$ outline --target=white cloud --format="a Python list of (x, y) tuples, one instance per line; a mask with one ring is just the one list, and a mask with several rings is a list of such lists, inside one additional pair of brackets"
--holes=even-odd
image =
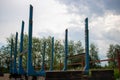
[(101, 58), (105, 58), (108, 48), (110, 44), (120, 44), (119, 40), (120, 41), (119, 35), (120, 33), (120, 22), (119, 24), (120, 20), (120, 15), (115, 15), (111, 13), (106, 12), (104, 16), (93, 18), (90, 20), (90, 41), (96, 43), (98, 46), (100, 52), (99, 53), (101, 57)]
[[(43, 1), (43, 3), (39, 3), (39, 5), (38, 5), (39, 7), (35, 7), (34, 5), (34, 21), (33, 25), (34, 27), (34, 31), (37, 35), (39, 32), (44, 32), (46, 30), (50, 31), (49, 30), (54, 33), (60, 33), (64, 32), (65, 28), (69, 27), (68, 26), (68, 24), (65, 24), (70, 20), (69, 16), (66, 12), (66, 7), (59, 4), (53, 0), (46, 0), (48, 1)], [(40, 4), (42, 6), (39, 6)]]
[(35, 0), (30, 1), (24, 0), (25, 1), (17, 0), (19, 1), (11, 0), (11, 2), (9, 3), (6, 2), (9, 0), (6, 0), (1, 2), (2, 6), (1, 4), (2, 8), (0, 8), (2, 11), (2, 16), (1, 14), (2, 18), (0, 20), (1, 21), (0, 24), (1, 28), (0, 26), (0, 34), (2, 35), (1, 38), (0, 42), (6, 43), (5, 42), (5, 38), (9, 36), (10, 36), (11, 32), (12, 33), (14, 34), (17, 30), (20, 34), (21, 24), (22, 20), (26, 21), (25, 22), (25, 32), (28, 33), (28, 26), (29, 10), (29, 4), (32, 4), (33, 6), (33, 36), (42, 36), (37, 34), (41, 33), (39, 32), (49, 31), (53, 33), (54, 34), (58, 34), (58, 33), (62, 34), (64, 32), (65, 28), (69, 27), (67, 26), (69, 25), (65, 23), (68, 23), (70, 19), (69, 17), (70, 17), (66, 12), (66, 6), (61, 5), (53, 0), (47, 0), (33, 1)]

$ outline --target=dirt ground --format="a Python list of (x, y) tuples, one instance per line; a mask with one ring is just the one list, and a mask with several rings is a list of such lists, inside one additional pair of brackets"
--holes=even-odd
[[(14, 80), (16, 80), (12, 78), (12, 79), (9, 78), (9, 75), (11, 74), (7, 73), (5, 74), (3, 75), (5, 76), (0, 76), (0, 80)], [(45, 78), (43, 77), (38, 77), (37, 80), (45, 80)], [(32, 80), (32, 78), (30, 77), (28, 77), (28, 80)], [(18, 80), (22, 80), (20, 79), (15, 79)], [(26, 79), (21, 79), (24, 80)]]
[(11, 80), (9, 78), (9, 74), (4, 74), (4, 76), (0, 76), (0, 80)]

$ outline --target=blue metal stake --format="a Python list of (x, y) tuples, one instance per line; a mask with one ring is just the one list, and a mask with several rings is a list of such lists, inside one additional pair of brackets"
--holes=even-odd
[(53, 69), (54, 57), (54, 37), (52, 37), (52, 51), (51, 60), (50, 67), (50, 71), (54, 70)]
[(42, 57), (42, 67), (40, 73), (41, 71), (41, 76), (44, 76), (45, 74), (44, 66), (45, 64), (45, 54), (46, 46), (46, 42), (44, 42), (43, 50)]
[(66, 29), (65, 32), (65, 55), (64, 66), (64, 70), (63, 68), (64, 71), (67, 70), (67, 66), (68, 54), (68, 29)]
[[(24, 52), (23, 51), (23, 44), (24, 32), (24, 21), (22, 21), (21, 36), (20, 41), (20, 53)], [(25, 74), (25, 72), (22, 66), (22, 56), (23, 55), (19, 56), (19, 69), (18, 73), (21, 74)]]
[(30, 6), (29, 19), (29, 25), (28, 38), (28, 52), (27, 65), (27, 75), (30, 76), (41, 76), (39, 75), (44, 76), (45, 76), (45, 72), (41, 71), (39, 72), (35, 72), (33, 67), (32, 64), (32, 24), (33, 12), (33, 8), (31, 4)]
[(15, 43), (14, 56), (14, 66), (13, 73), (16, 74), (17, 74), (17, 65), (16, 61), (17, 53), (17, 44), (18, 36), (18, 32), (16, 32)]
[(11, 46), (10, 59), (10, 73), (13, 73), (13, 68), (12, 63), (13, 63), (12, 59), (13, 47), (13, 39), (11, 39)]
[(30, 75), (34, 75), (35, 74), (34, 71), (32, 64), (32, 24), (33, 12), (33, 8), (31, 4), (30, 6), (30, 10), (29, 14), (30, 12), (29, 17), (29, 25), (28, 38), (28, 54), (27, 67), (27, 75), (29, 76)]
[(85, 60), (85, 69), (84, 67), (85, 74), (89, 74), (89, 36), (88, 23), (88, 18), (86, 18), (85, 21), (85, 50), (86, 54), (85, 57), (86, 55)]

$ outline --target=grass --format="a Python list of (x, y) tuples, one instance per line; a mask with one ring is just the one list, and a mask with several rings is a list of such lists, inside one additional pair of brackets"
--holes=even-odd
[(120, 79), (120, 73), (118, 69), (114, 69), (114, 75), (115, 79)]

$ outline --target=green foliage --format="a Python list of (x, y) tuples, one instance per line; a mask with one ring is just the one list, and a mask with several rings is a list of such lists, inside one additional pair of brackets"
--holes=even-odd
[(1, 67), (3, 72), (8, 72), (9, 66), (9, 59), (10, 61), (9, 55), (9, 51), (8, 47), (4, 46), (2, 46), (0, 50), (0, 69)]
[(54, 49), (55, 50), (54, 55), (54, 63), (55, 67), (57, 64), (59, 69), (60, 65), (60, 60), (62, 64), (64, 60), (63, 56), (64, 58), (64, 46), (62, 44), (60, 40), (56, 40), (55, 42)]
[(69, 54), (70, 55), (74, 55), (75, 53), (75, 46), (74, 41), (70, 40), (72, 41), (69, 41), (68, 45), (69, 44), (68, 48), (69, 52), (68, 50)]
[[(95, 45), (95, 44), (92, 43), (90, 46), (90, 60), (93, 61), (100, 60), (98, 54), (98, 49)], [(91, 63), (90, 66), (91, 68), (95, 68), (100, 67), (100, 62), (94, 62), (96, 63)]]
[[(47, 66), (46, 69), (48, 70), (50, 67), (51, 54), (52, 50), (51, 52), (52, 44), (52, 37), (50, 36), (46, 38), (42, 37), (44, 38), (39, 38), (33, 37), (32, 40), (32, 59), (33, 63), (32, 61), (34, 67), (36, 68), (37, 66), (37, 70), (41, 70), (40, 69), (42, 62), (43, 47), (43, 43), (46, 42), (45, 60), (45, 65)], [(15, 45), (15, 35), (12, 34), (11, 36), (7, 38), (7, 45), (1, 47), (0, 50), (0, 66), (2, 70), (0, 71), (7, 72), (9, 71), (10, 57), (11, 43), (11, 39), (13, 39), (13, 45), (14, 45)], [(54, 70), (62, 70), (64, 62), (64, 42), (63, 42), (60, 40), (55, 40), (54, 43)], [(71, 40), (69, 41), (68, 42), (68, 46), (69, 44), (68, 48), (69, 52), (68, 50), (68, 56), (71, 56), (83, 53), (84, 51), (84, 49), (82, 45), (81, 41), (79, 41), (75, 42)], [(109, 58), (116, 59), (117, 57), (117, 53), (120, 52), (120, 45), (112, 45), (112, 43), (109, 47), (107, 54), (108, 59)], [(100, 60), (98, 54), (98, 49), (95, 44), (92, 43), (90, 46), (90, 59), (91, 61)], [(117, 68), (116, 70), (117, 64), (117, 60), (113, 61), (109, 61), (107, 66), (106, 64), (106, 66), (102, 69), (116, 68), (114, 70), (114, 75), (116, 79), (119, 78), (120, 78), (120, 74), (118, 70)], [(28, 35), (25, 34), (24, 36), (23, 47), (23, 51), (28, 49)], [(69, 64), (81, 62), (81, 58), (72, 58), (74, 59), (69, 59), (68, 62)], [(90, 67), (95, 69), (97, 68), (101, 68), (100, 63), (101, 62), (98, 62), (90, 64)], [(27, 55), (26, 53), (23, 57), (23, 66), (26, 70), (27, 66)], [(72, 70), (78, 69), (82, 69), (80, 65), (76, 65), (78, 66), (72, 66), (68, 68)], [(20, 53), (19, 51), (20, 45), (20, 41), (18, 41), (18, 53)], [(13, 46), (13, 55), (14, 53), (14, 46)], [(18, 59), (17, 57), (17, 61), (18, 63)]]
[[(117, 53), (120, 52), (120, 45), (115, 45), (111, 44), (109, 47), (107, 54), (107, 57), (111, 59), (117, 59)], [(112, 60), (114, 61), (108, 61), (108, 63), (109, 67), (114, 68), (118, 67), (117, 66), (117, 60)]]
[[(82, 45), (81, 41), (77, 41), (75, 44), (75, 42), (71, 40), (70, 42), (69, 40), (69, 45), (68, 49), (69, 47), (69, 52), (68, 56), (72, 56), (76, 55), (83, 54), (84, 49)], [(68, 59), (68, 64), (72, 64), (82, 62), (81, 57), (75, 57)], [(74, 65), (67, 67), (70, 69), (79, 69), (77, 68), (81, 67), (81, 65)]]
[[(3, 72), (8, 72), (9, 70), (10, 58), (9, 54), (11, 49), (11, 40), (12, 38), (14, 42), (15, 40), (15, 35), (11, 34), (11, 36), (6, 39), (7, 41), (7, 45), (2, 46), (0, 49), (0, 67), (1, 67)], [(14, 45), (12, 50), (13, 50), (14, 53)], [(14, 43), (13, 42), (13, 44), (14, 44)]]
[(83, 53), (84, 49), (82, 45), (81, 41), (77, 41), (75, 44), (75, 52), (76, 54), (80, 54)]
[(116, 67), (114, 70), (114, 75), (115, 79), (120, 79), (120, 73), (118, 69)]
[[(46, 38), (42, 37), (44, 38), (40, 38), (34, 37), (32, 39), (32, 60), (33, 66), (35, 66), (40, 67), (41, 65), (42, 59), (43, 47), (43, 43), (46, 42), (45, 61), (46, 60), (45, 64), (47, 67), (48, 70), (50, 66), (51, 55), (52, 41), (52, 37), (50, 36)], [(55, 52), (54, 53), (54, 68), (59, 69), (60, 69), (60, 62), (63, 67), (64, 62), (64, 41), (59, 40), (55, 40), (54, 43)], [(15, 35), (12, 34), (11, 36), (7, 38), (7, 44), (6, 46), (2, 46), (0, 49), (0, 60), (2, 60), (1, 65), (5, 65), (9, 67), (9, 56), (11, 43), (11, 39), (13, 39), (13, 44), (16, 44), (14, 43), (15, 41)], [(79, 54), (83, 53), (84, 51), (84, 49), (82, 45), (81, 41), (79, 41), (75, 42), (71, 40), (69, 41), (68, 42), (69, 47), (68, 45), (69, 50), (68, 53), (69, 53), (68, 56)], [(94, 61), (95, 60), (99, 60), (98, 51), (98, 49), (95, 44), (92, 43), (90, 46), (90, 60)], [(107, 57), (110, 58), (116, 58), (117, 54), (116, 56), (117, 50), (120, 50), (120, 45), (110, 45), (109, 49), (107, 53)], [(27, 50), (28, 48), (28, 35), (25, 34), (24, 37), (23, 46), (23, 50)], [(115, 60), (114, 62), (110, 61), (108, 62), (109, 66), (107, 66), (107, 68), (112, 67), (112, 68), (117, 66), (117, 62)], [(79, 58), (75, 58), (71, 60), (68, 60), (69, 64), (74, 63), (81, 62), (81, 59)], [(26, 53), (23, 57), (23, 64), (24, 68), (27, 68), (27, 55)], [(100, 62), (96, 62), (98, 63), (94, 63), (90, 64), (91, 68), (95, 68), (100, 67)], [(20, 53), (19, 50), (20, 45), (20, 41), (18, 41), (18, 53)], [(14, 45), (13, 47), (13, 53), (14, 51)], [(4, 56), (5, 56), (5, 58), (1, 58)], [(78, 67), (80, 67), (79, 65)], [(73, 66), (72, 68), (74, 68)]]

